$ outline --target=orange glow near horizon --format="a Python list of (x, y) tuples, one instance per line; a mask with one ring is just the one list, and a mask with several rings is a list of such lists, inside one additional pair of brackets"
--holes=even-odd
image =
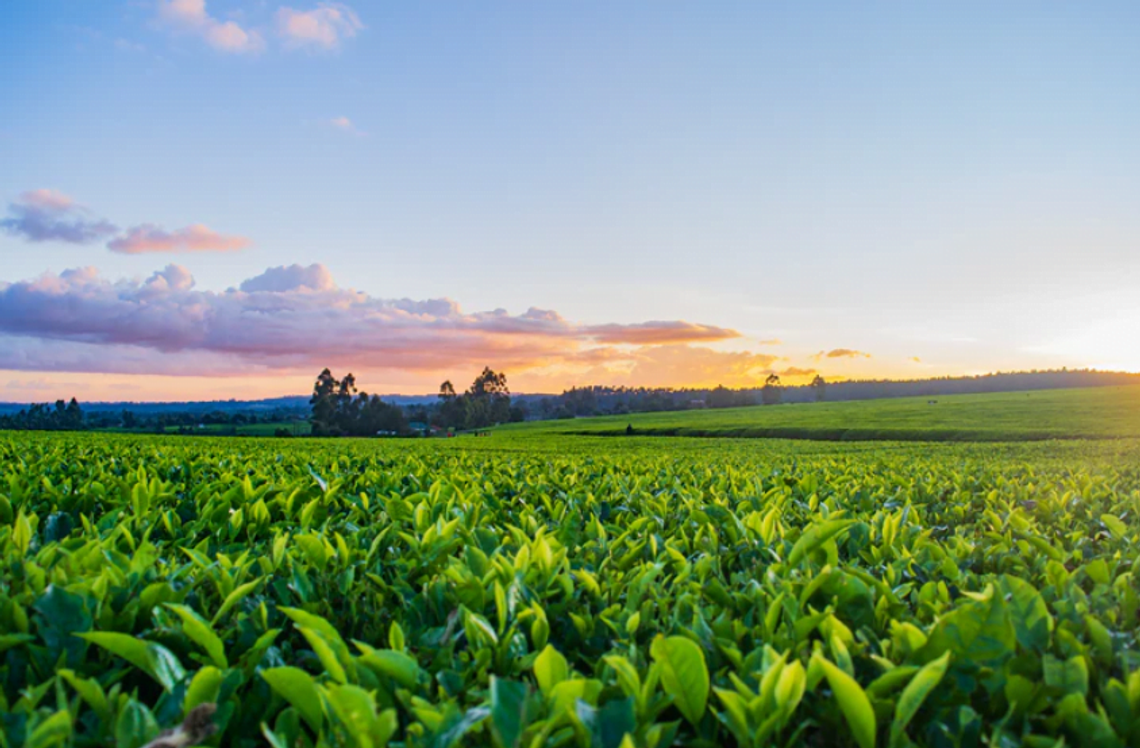
[[(252, 400), (308, 394), (317, 373), (285, 372), (278, 375), (216, 377), (28, 372), (0, 370), (0, 401), (21, 403), (48, 402), (75, 397), (81, 402), (171, 402), (225, 400)], [(768, 373), (775, 371), (786, 385), (806, 385), (818, 372), (785, 374), (790, 366), (781, 361), (768, 368), (717, 371), (703, 366), (700, 358), (673, 371), (615, 367), (573, 371), (535, 368), (516, 372), (506, 371), (512, 392), (556, 394), (575, 386), (595, 385), (643, 387), (710, 388), (720, 385), (732, 388), (760, 387)], [(462, 390), (481, 370), (482, 364), (474, 364), (452, 372), (408, 375), (354, 370), (359, 388), (370, 393), (412, 395), (434, 394), (446, 378)], [(939, 375), (932, 373), (916, 374), (913, 367), (900, 366), (861, 371), (855, 376), (825, 369), (819, 372), (831, 382), (865, 378), (913, 379)], [(338, 376), (350, 371), (333, 369)]]

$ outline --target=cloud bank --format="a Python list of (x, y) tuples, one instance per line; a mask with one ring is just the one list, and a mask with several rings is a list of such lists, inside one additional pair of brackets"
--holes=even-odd
[[(0, 369), (203, 376), (237, 376), (260, 372), (316, 370), (324, 366), (423, 373), (487, 364), (513, 371), (561, 365), (582, 368), (616, 365), (634, 375), (663, 366), (695, 376), (730, 375), (768, 366), (775, 357), (746, 353), (721, 353), (686, 345), (738, 337), (733, 330), (679, 321), (658, 321), (635, 324), (580, 325), (567, 320), (554, 311), (533, 308), (515, 316), (503, 310), (467, 312), (451, 299), (382, 299), (337, 285), (323, 265), (274, 267), (224, 292), (198, 291), (190, 271), (173, 264), (143, 280), (108, 280), (92, 268), (79, 268), (16, 283), (0, 283)], [(709, 354), (703, 358), (692, 355), (693, 349)]]

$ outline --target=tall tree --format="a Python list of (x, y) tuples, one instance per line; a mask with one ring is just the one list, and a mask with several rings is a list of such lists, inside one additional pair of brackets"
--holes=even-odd
[(341, 383), (334, 377), (329, 369), (325, 368), (319, 375), (314, 384), (313, 394), (310, 399), (312, 414), (311, 418), (313, 434), (318, 436), (332, 435), (336, 427), (335, 420), (337, 406), (335, 398), (341, 388)]
[(811, 382), (811, 386), (814, 392), (816, 402), (825, 401), (827, 384), (826, 383), (822, 376), (817, 374)]
[(780, 378), (777, 374), (771, 373), (765, 381), (765, 385), (762, 389), (762, 400), (764, 405), (771, 405), (780, 403), (782, 399), (782, 387)]

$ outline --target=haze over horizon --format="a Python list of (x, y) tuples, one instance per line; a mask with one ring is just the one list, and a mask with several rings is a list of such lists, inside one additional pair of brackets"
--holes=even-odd
[(8, 74), (0, 129), (0, 401), (250, 399), (307, 392), (321, 367), (352, 373), (368, 392), (434, 392), (443, 378), (465, 385), (485, 364), (506, 372), (515, 392), (556, 392), (575, 384), (751, 386), (773, 371), (796, 384), (815, 376), (915, 378), (1041, 368), (1140, 370), (1140, 44), (1140, 6), (1133, 3), (833, 3), (810, 7), (742, 3), (390, 5), (292, 0), (14, 1), (1, 12), (0, 57)]

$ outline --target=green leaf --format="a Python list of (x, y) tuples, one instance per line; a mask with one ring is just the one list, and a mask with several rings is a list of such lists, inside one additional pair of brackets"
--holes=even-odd
[(569, 668), (565, 657), (552, 646), (548, 644), (534, 661), (534, 673), (540, 689), (544, 696), (549, 696), (554, 686), (568, 679), (569, 675)]
[(340, 661), (332, 645), (322, 633), (306, 627), (297, 628), (309, 643), (318, 658), (331, 678), (338, 683), (346, 685), (349, 681), (346, 670)]
[(170, 692), (187, 676), (185, 671), (175, 655), (160, 645), (125, 634), (110, 632), (89, 632), (78, 636), (105, 649), (127, 661), (150, 676), (161, 684), (166, 691)]
[(972, 601), (943, 616), (935, 625), (920, 653), (922, 661), (929, 662), (951, 651), (958, 662), (989, 664), (1008, 658), (1015, 653), (1017, 641), (1016, 634), (1001, 596), (990, 586), (984, 599)]
[(1116, 538), (1125, 538), (1127, 535), (1127, 525), (1116, 516), (1109, 514), (1101, 514), (1100, 519)]
[(72, 670), (65, 670), (56, 671), (58, 675), (68, 682), (79, 695), (105, 724), (108, 728), (115, 717), (102, 686), (94, 679), (83, 679), (77, 676)]
[(787, 563), (791, 566), (797, 565), (803, 558), (843, 532), (857, 522), (854, 520), (829, 520), (809, 527), (797, 540), (788, 556)]
[[(344, 683), (356, 681), (355, 661), (339, 632), (328, 621), (321, 617), (296, 608), (283, 607), (279, 609), (291, 619), (301, 632), (310, 642), (319, 658), (323, 655), (322, 662), (330, 671), (339, 673), (338, 682)], [(314, 632), (320, 636), (314, 637), (321, 643), (313, 646)], [(331, 667), (324, 659), (337, 661)], [(330, 652), (333, 657), (329, 658)], [(309, 633), (304, 632), (308, 629)]]
[(874, 748), (876, 741), (876, 721), (874, 711), (866, 694), (856, 681), (822, 656), (816, 655), (814, 658), (822, 669), (858, 745), (862, 748)]
[(211, 666), (205, 666), (194, 675), (187, 690), (183, 705), (184, 712), (188, 713), (197, 706), (206, 703), (213, 703), (217, 701), (224, 677), (220, 670)]
[(66, 663), (68, 667), (79, 668), (83, 663), (86, 645), (74, 635), (89, 632), (92, 626), (93, 618), (86, 600), (83, 596), (68, 591), (57, 585), (51, 585), (35, 602), (34, 608), (38, 614), (38, 629), (52, 661), (57, 662), (62, 653), (66, 653)]
[(666, 637), (658, 635), (651, 644), (651, 655), (660, 667), (662, 686), (684, 717), (693, 725), (698, 724), (705, 713), (710, 687), (710, 682), (703, 651), (697, 644), (687, 638), (678, 636)]
[(315, 682), (309, 674), (295, 667), (280, 667), (263, 670), (261, 675), (277, 693), (296, 709), (315, 732), (319, 732), (323, 721), (320, 695)]
[(426, 679), (426, 674), (413, 657), (401, 651), (389, 650), (375, 650), (359, 658), (362, 663), (375, 672), (389, 677), (401, 686), (411, 689), (416, 687), (422, 679)]
[(155, 738), (159, 732), (159, 727), (151, 711), (144, 705), (134, 699), (130, 699), (119, 714), (115, 727), (116, 748), (140, 748)]
[(263, 578), (259, 578), (250, 582), (241, 585), (234, 589), (225, 599), (222, 605), (211, 620), (211, 626), (215, 625), (235, 606), (242, 600), (256, 589), (261, 582)]
[(948, 651), (941, 657), (925, 665), (911, 680), (901, 694), (895, 708), (895, 716), (891, 728), (891, 747), (903, 745), (906, 729), (925, 700), (941, 681), (947, 670), (951, 656)]
[(38, 723), (25, 743), (26, 748), (50, 748), (66, 742), (70, 739), (72, 732), (72, 723), (70, 713), (64, 708)]
[(25, 555), (29, 549), (33, 535), (32, 527), (23, 510), (21, 509), (18, 514), (11, 537), (20, 556)]
[(215, 634), (210, 625), (194, 611), (185, 605), (173, 604), (166, 604), (166, 607), (176, 613), (182, 620), (184, 633), (205, 651), (213, 664), (218, 668), (223, 669), (229, 668), (222, 640)]
[(528, 714), (529, 689), (526, 683), (502, 679), (492, 676), (490, 684), (492, 733), (499, 748), (516, 748), (521, 744), (522, 736), (529, 722)]
[(774, 699), (785, 720), (792, 714), (799, 704), (805, 692), (807, 680), (805, 670), (802, 664), (797, 660), (789, 665), (785, 666), (780, 673), (774, 689)]
[(1022, 647), (1040, 652), (1044, 651), (1048, 646), (1054, 625), (1053, 619), (1044, 600), (1036, 588), (1022, 579), (1004, 574), (998, 582), (998, 591), (1006, 601), (1017, 639)]
[(1048, 687), (1058, 689), (1065, 694), (1079, 694), (1087, 697), (1089, 688), (1089, 676), (1086, 663), (1083, 657), (1078, 655), (1066, 660), (1061, 660), (1051, 655), (1046, 655), (1043, 661), (1044, 680)]
[(389, 645), (392, 650), (403, 651), (406, 646), (405, 635), (403, 629), (397, 622), (393, 621), (389, 629)]
[(0, 636), (0, 652), (4, 652), (8, 649), (22, 645), (35, 640), (37, 638), (28, 634), (5, 634)]
[(356, 745), (362, 748), (383, 748), (397, 729), (396, 714), (394, 710), (388, 710), (379, 715), (376, 712), (376, 705), (370, 693), (359, 687), (351, 685), (333, 686), (327, 691), (330, 703), (338, 719), (345, 727), (353, 738)]

